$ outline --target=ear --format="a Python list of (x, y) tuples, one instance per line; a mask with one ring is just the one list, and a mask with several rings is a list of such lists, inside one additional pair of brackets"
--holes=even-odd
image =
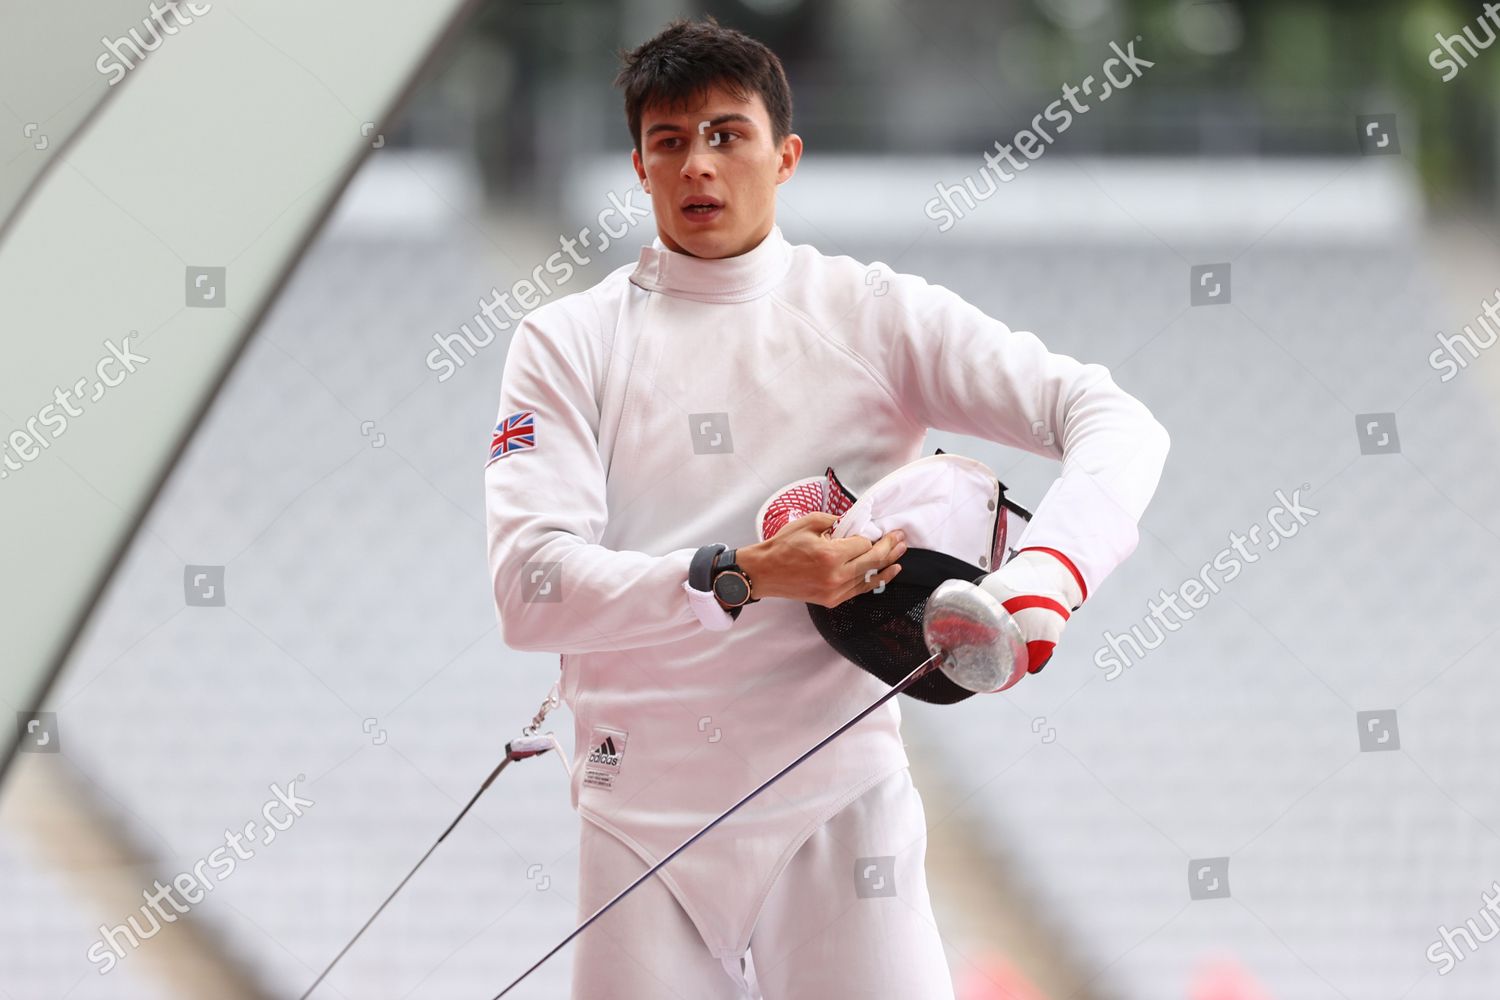
[(777, 172), (777, 183), (781, 184), (792, 177), (803, 152), (803, 141), (799, 135), (792, 133), (783, 140), (780, 155)]
[(632, 165), (643, 187), (645, 193), (650, 194), (650, 188), (646, 173), (640, 155), (639, 150), (633, 149), (631, 154), (632, 160)]

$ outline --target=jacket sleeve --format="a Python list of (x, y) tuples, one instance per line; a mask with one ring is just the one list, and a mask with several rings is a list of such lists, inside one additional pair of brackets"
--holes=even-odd
[(1169, 434), (1144, 405), (1114, 383), (1107, 368), (1048, 351), (1034, 333), (1012, 330), (943, 286), (930, 284), (918, 276), (897, 274), (893, 279), (893, 302), (884, 325), (886, 367), (898, 400), (911, 418), (928, 427), (975, 436), (1062, 461), (1061, 473), (1035, 508), (1034, 516), (1015, 548), (1048, 548), (1067, 556), (1080, 576), (1086, 598), (1132, 552), (1138, 543), (1138, 522), (1156, 489), (1170, 444)]
[(683, 639), (705, 628), (722, 631), (734, 621), (709, 594), (686, 587), (689, 564), (696, 548), (682, 548), (662, 555), (612, 550), (598, 544), (607, 522), (605, 469), (599, 452), (598, 357), (606, 354), (596, 330), (562, 307), (566, 299), (534, 311), (519, 323), (511, 341), (502, 378), (496, 435), (512, 415), (531, 420), (530, 437), (514, 437), (520, 446), (495, 455), (495, 438), (484, 471), (490, 577), (503, 641), (512, 649), (570, 654), (647, 646)]

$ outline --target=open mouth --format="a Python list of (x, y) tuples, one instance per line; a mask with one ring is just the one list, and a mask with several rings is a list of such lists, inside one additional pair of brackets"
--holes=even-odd
[(690, 196), (681, 202), (681, 209), (684, 215), (692, 219), (705, 220), (714, 218), (722, 211), (723, 205), (719, 200), (709, 197)]

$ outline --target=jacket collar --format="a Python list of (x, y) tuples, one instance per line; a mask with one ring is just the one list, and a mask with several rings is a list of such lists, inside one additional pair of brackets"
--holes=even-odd
[(646, 290), (704, 302), (738, 302), (760, 297), (781, 281), (790, 267), (792, 248), (783, 236), (778, 226), (773, 225), (767, 236), (754, 248), (737, 256), (713, 259), (701, 258), (667, 249), (658, 235), (650, 246), (642, 248), (638, 263), (630, 278), (631, 282)]

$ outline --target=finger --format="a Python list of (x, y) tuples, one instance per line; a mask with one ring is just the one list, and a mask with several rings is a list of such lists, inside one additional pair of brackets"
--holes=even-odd
[(835, 515), (825, 512), (811, 512), (788, 522), (776, 534), (795, 531), (815, 531), (821, 533), (836, 523), (838, 519)]
[(889, 533), (850, 560), (845, 568), (850, 574), (851, 578), (863, 579), (870, 568), (883, 569), (904, 555), (906, 548), (904, 541), (898, 541), (894, 533)]
[[(873, 542), (861, 535), (851, 535), (845, 538), (831, 540), (834, 550), (841, 558), (844, 563), (851, 563), (870, 552), (875, 548), (881, 546), (888, 552), (892, 546), (892, 536), (888, 534), (877, 541)], [(889, 559), (883, 561), (888, 564)]]

